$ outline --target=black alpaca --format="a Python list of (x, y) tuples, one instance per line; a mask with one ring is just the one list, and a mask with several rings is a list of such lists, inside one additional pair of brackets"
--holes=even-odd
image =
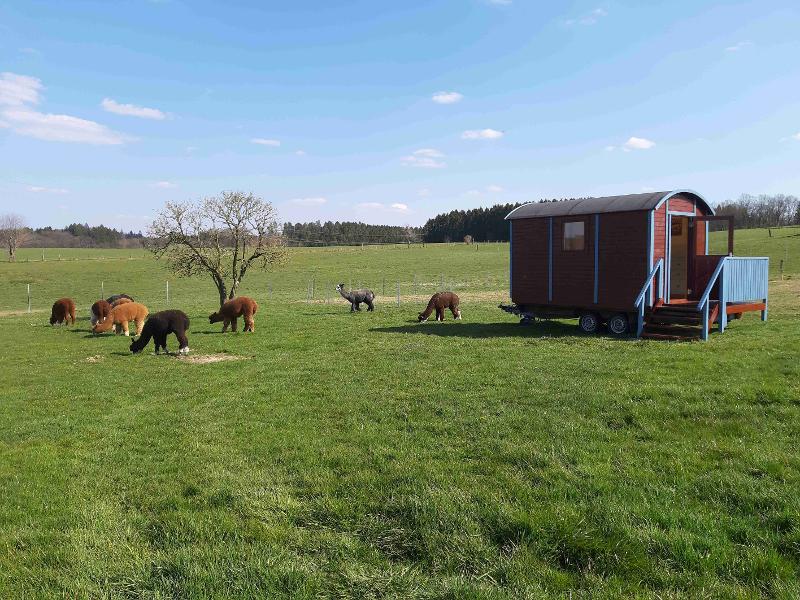
[(155, 351), (158, 355), (161, 347), (167, 353), (167, 335), (174, 332), (179, 343), (179, 354), (188, 354), (189, 350), (186, 332), (189, 328), (190, 322), (188, 316), (180, 310), (167, 310), (150, 315), (143, 327), (141, 336), (130, 344), (130, 352), (137, 353), (143, 350), (153, 337), (155, 345)]
[(106, 300), (109, 304), (113, 304), (116, 301), (122, 298), (125, 298), (129, 300), (134, 301), (132, 297), (128, 295), (123, 293), (124, 294), (116, 294), (111, 296)]
[(344, 284), (342, 282), (336, 286), (336, 290), (340, 293), (342, 297), (351, 303), (351, 312), (360, 311), (360, 303), (366, 303), (368, 307), (367, 311), (373, 311), (374, 307), (373, 302), (375, 298), (375, 294), (370, 290), (366, 289), (356, 290), (352, 290), (349, 292), (345, 292)]

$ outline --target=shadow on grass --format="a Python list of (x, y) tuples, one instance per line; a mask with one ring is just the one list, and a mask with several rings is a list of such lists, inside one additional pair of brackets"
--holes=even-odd
[(483, 323), (441, 322), (414, 323), (400, 326), (371, 328), (370, 332), (405, 334), (418, 334), (445, 337), (487, 338), (510, 337), (540, 338), (549, 337), (589, 337), (584, 334), (580, 333), (576, 326), (553, 321), (526, 325), (521, 325), (517, 323)]

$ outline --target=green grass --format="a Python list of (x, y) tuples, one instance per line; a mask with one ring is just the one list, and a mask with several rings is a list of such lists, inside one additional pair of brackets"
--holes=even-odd
[[(0, 361), (0, 598), (404, 597), (443, 598), (591, 597), (714, 598), (797, 597), (800, 593), (800, 318), (798, 312), (800, 238), (785, 228), (770, 238), (764, 230), (737, 232), (737, 254), (769, 255), (773, 264), (786, 253), (785, 280), (771, 282), (770, 320), (763, 324), (751, 313), (705, 343), (662, 343), (577, 335), (574, 321), (522, 327), (495, 307), (507, 290), (507, 245), (294, 250), (290, 264), (274, 273), (249, 276), (242, 291), (260, 300), (255, 334), (222, 334), (204, 318), (214, 307), (215, 289), (205, 280), (170, 280), (173, 303), (190, 313), (192, 355), (229, 354), (242, 360), (198, 365), (173, 357), (128, 354), (128, 339), (89, 335), (87, 307), (101, 292), (129, 292), (156, 310), (165, 306), (163, 270), (145, 254), (126, 251), (46, 250), (58, 260), (0, 265)], [(418, 324), (413, 320), (422, 302), (408, 298), (416, 276), (419, 298), (437, 288), (442, 275), (463, 297), (464, 322)], [(375, 312), (352, 315), (331, 289), (338, 280), (379, 287), (388, 287)], [(50, 328), (45, 311), (26, 314), (25, 284), (33, 283), (35, 311), (48, 310), (53, 298), (71, 294), (84, 312), (75, 328)], [(308, 281), (316, 281), (315, 302), (306, 303)], [(405, 297), (399, 308), (393, 305), (396, 281)], [(41, 251), (24, 250), (21, 258), (41, 258)]]

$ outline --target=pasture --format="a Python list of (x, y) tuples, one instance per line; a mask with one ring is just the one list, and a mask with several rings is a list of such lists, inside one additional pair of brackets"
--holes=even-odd
[[(22, 249), (18, 264), (0, 263), (0, 598), (404, 597), (415, 598), (737, 598), (800, 597), (800, 229), (737, 231), (736, 254), (771, 256), (770, 319), (763, 324), (751, 313), (705, 343), (665, 343), (579, 335), (574, 320), (524, 327), (496, 307), (508, 297), (508, 245), (292, 249), (289, 263), (271, 273), (249, 273), (240, 292), (259, 301), (255, 334), (221, 334), (221, 324), (209, 325), (207, 315), (218, 307), (210, 279), (173, 279), (143, 250), (49, 250)], [(155, 310), (179, 307), (190, 315), (190, 359), (128, 353), (129, 338), (90, 335), (88, 309), (103, 285), (104, 294), (126, 292)], [(416, 314), (442, 282), (461, 296), (464, 322), (416, 323)], [(333, 288), (338, 282), (372, 287), (378, 295), (375, 313), (352, 313)], [(52, 328), (47, 323), (51, 303), (61, 295), (75, 298), (80, 312), (76, 327)], [(32, 313), (26, 313), (28, 283), (32, 286)]]

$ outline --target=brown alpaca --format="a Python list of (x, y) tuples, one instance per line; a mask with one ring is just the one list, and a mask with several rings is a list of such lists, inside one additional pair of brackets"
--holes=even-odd
[(142, 304), (134, 302), (128, 302), (112, 308), (107, 318), (103, 321), (98, 321), (92, 329), (93, 333), (101, 333), (111, 331), (113, 326), (116, 334), (124, 333), (125, 336), (129, 336), (129, 321), (135, 321), (136, 327), (136, 335), (140, 335), (148, 313), (147, 307)]
[(444, 321), (444, 310), (449, 308), (455, 319), (461, 319), (461, 312), (459, 307), (460, 299), (454, 292), (438, 292), (432, 296), (425, 310), (419, 314), (418, 318), (420, 322), (425, 322), (434, 311), (436, 311), (436, 321)]
[(69, 325), (70, 323), (74, 325), (76, 318), (76, 306), (74, 301), (70, 298), (61, 298), (54, 303), (51, 311), (50, 324), (53, 325), (57, 323)]
[(105, 300), (100, 299), (94, 303), (91, 308), (91, 322), (92, 326), (99, 322), (105, 321), (109, 314), (113, 306)]
[(240, 316), (244, 318), (245, 324), (244, 331), (254, 332), (254, 320), (253, 318), (257, 311), (258, 305), (253, 299), (244, 296), (240, 296), (224, 303), (218, 312), (213, 313), (208, 317), (211, 324), (222, 321), (224, 323), (223, 328), (223, 333), (227, 331), (229, 324), (233, 332), (237, 332), (237, 320)]

